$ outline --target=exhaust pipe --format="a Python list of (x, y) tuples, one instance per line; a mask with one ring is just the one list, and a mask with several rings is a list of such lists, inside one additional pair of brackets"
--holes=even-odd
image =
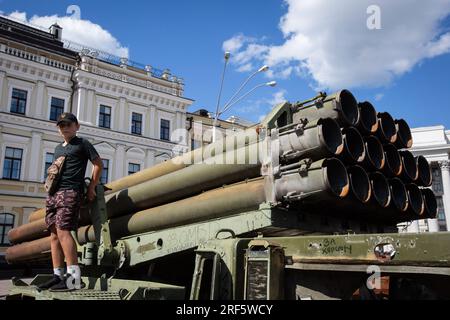
[(416, 184), (423, 187), (430, 187), (432, 184), (432, 175), (431, 168), (428, 162), (425, 157), (421, 156), (419, 156), (415, 158), (417, 167), (418, 169), (418, 176)]
[(413, 143), (412, 134), (409, 126), (407, 122), (403, 119), (397, 119), (399, 120), (395, 120), (395, 124), (397, 133), (397, 139), (395, 143), (395, 146), (399, 149), (411, 148)]
[(283, 172), (281, 178), (275, 180), (274, 197), (276, 201), (297, 201), (301, 200), (311, 202), (321, 201), (325, 199), (334, 198), (345, 198), (349, 192), (349, 181), (346, 168), (341, 161), (335, 158), (321, 160), (313, 163), (305, 168), (296, 169)]
[(314, 161), (330, 156), (336, 156), (341, 154), (344, 148), (343, 144), (343, 140), (340, 127), (336, 121), (330, 118), (325, 118), (309, 123), (304, 127), (298, 127), (288, 131), (280, 133), (279, 137), (280, 153), (281, 158), (286, 161), (301, 157), (302, 158), (310, 158)]
[(414, 218), (413, 219), (423, 215), (425, 210), (424, 200), (422, 196), (422, 194), (420, 190), (416, 184), (411, 183), (405, 185), (408, 195), (408, 204), (409, 202), (408, 214), (412, 216)]
[(401, 175), (402, 180), (407, 183), (409, 183), (413, 182), (417, 180), (419, 175), (417, 164), (415, 159), (412, 153), (408, 151), (399, 151), (402, 161), (403, 169)]
[(383, 112), (377, 114), (379, 126), (377, 131), (376, 134), (382, 143), (395, 143), (397, 139), (397, 131), (396, 126), (394, 120), (391, 115), (387, 112)]
[(380, 142), (375, 136), (364, 137), (365, 151), (365, 158), (361, 164), (366, 170), (371, 171), (375, 171), (383, 169), (385, 165), (385, 157), (382, 144)]
[(428, 218), (429, 219), (436, 219), (437, 217), (438, 212), (437, 201), (434, 193), (431, 189), (427, 188), (423, 189), (420, 189), (424, 200), (424, 204), (425, 208), (424, 213), (424, 217)]
[(390, 187), (388, 182), (384, 175), (378, 172), (374, 172), (369, 174), (372, 190), (372, 201), (379, 207), (386, 208), (390, 205), (391, 199), (390, 191)]
[(341, 126), (355, 126), (359, 120), (359, 113), (357, 101), (351, 92), (347, 90), (342, 90), (334, 94), (326, 96), (322, 95), (318, 96), (317, 99), (309, 100), (306, 102), (301, 102), (294, 105), (294, 115), (293, 117), (294, 123), (299, 122), (299, 119), (306, 118), (310, 121), (322, 118), (332, 118), (338, 121)]
[(370, 102), (366, 101), (358, 104), (359, 111), (360, 117), (359, 121), (357, 125), (357, 129), (364, 135), (370, 135), (375, 134), (379, 127), (376, 109)]
[(385, 165), (382, 171), (385, 175), (385, 176), (390, 178), (393, 177), (399, 176), (401, 173), (403, 168), (402, 164), (402, 160), (398, 151), (396, 147), (392, 144), (387, 144), (383, 146), (385, 158), (386, 159), (385, 164)]
[(360, 163), (364, 160), (365, 154), (364, 142), (361, 135), (357, 129), (353, 127), (349, 127), (342, 130), (344, 145), (344, 151), (341, 156), (341, 161), (342, 159), (345, 163), (352, 164)]

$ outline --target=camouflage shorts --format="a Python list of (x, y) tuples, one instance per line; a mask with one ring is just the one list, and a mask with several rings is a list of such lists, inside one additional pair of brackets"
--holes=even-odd
[(45, 220), (48, 230), (54, 224), (58, 230), (67, 230), (72, 231), (77, 229), (78, 223), (79, 212), (81, 204), (81, 192), (74, 190), (61, 190), (52, 195), (47, 195), (46, 202), (46, 213)]

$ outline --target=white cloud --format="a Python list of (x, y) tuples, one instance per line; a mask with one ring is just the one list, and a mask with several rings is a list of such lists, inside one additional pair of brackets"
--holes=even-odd
[(410, 71), (419, 63), (427, 58), (431, 58), (450, 52), (450, 33), (441, 26), (442, 21), (450, 14), (450, 0), (425, 1), (421, 0), (379, 0), (375, 2), (381, 8), (381, 30), (371, 30), (367, 29), (367, 21), (371, 16), (366, 11), (369, 6), (375, 3), (371, 0), (342, 0), (338, 1), (318, 0), (286, 0), (287, 12), (280, 20), (279, 27), (284, 39), (281, 45), (265, 44), (241, 34), (232, 38), (236, 42), (241, 39), (235, 53), (235, 63), (239, 66), (250, 63), (266, 63), (272, 68), (271, 76), (288, 77), (293, 74), (311, 77), (316, 87), (333, 89), (359, 87), (375, 87), (387, 85), (394, 79)]
[(63, 28), (62, 35), (63, 39), (65, 39), (116, 55), (122, 57), (129, 57), (129, 49), (121, 45), (120, 43), (111, 33), (104, 29), (99, 25), (88, 20), (78, 19), (68, 16), (60, 16), (56, 15), (48, 16), (39, 16), (35, 15), (28, 19), (26, 12), (20, 12), (16, 11), (5, 16), (22, 21), (31, 25), (39, 26), (44, 28), (48, 28), (56, 22)]
[(379, 93), (375, 95), (375, 101), (380, 101), (384, 98), (384, 94), (383, 93)]
[(276, 105), (286, 101), (288, 100), (284, 97), (287, 93), (288, 92), (284, 89), (283, 89), (273, 94), (271, 99), (267, 100), (267, 104), (268, 103), (273, 107)]
[(238, 51), (238, 50), (242, 48), (242, 46), (249, 42), (254, 41), (254, 39), (249, 37), (247, 37), (242, 34), (239, 34), (225, 41), (222, 46), (224, 51), (229, 51), (230, 53), (234, 53)]

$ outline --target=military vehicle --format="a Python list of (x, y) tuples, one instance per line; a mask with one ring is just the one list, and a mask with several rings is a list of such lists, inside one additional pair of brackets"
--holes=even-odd
[[(30, 284), (15, 278), (8, 299), (193, 299), (248, 300), (285, 299), (437, 299), (450, 298), (450, 233), (398, 233), (398, 223), (437, 218), (437, 203), (431, 187), (431, 170), (426, 158), (413, 156), (407, 149), (412, 146), (412, 134), (404, 119), (394, 120), (388, 112), (378, 112), (370, 102), (359, 103), (350, 91), (342, 90), (334, 94), (319, 93), (316, 97), (302, 102), (285, 102), (276, 106), (260, 124), (196, 150), (97, 188), (97, 200), (83, 206), (80, 213), (80, 227), (74, 234), (86, 289), (66, 293), (36, 290), (36, 286), (52, 275), (37, 275)], [(49, 261), (50, 239), (44, 220), (45, 210), (41, 209), (31, 215), (30, 222), (10, 231), (9, 238), (14, 245), (7, 250), (6, 258), (9, 263)]]

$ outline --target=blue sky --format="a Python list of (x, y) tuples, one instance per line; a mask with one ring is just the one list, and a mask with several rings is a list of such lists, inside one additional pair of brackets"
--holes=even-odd
[[(276, 79), (278, 84), (275, 88), (263, 87), (232, 108), (224, 117), (235, 115), (256, 122), (279, 100), (299, 101), (312, 97), (319, 88), (330, 93), (340, 88), (349, 88), (360, 101), (369, 100), (381, 111), (388, 111), (396, 118), (404, 117), (413, 127), (441, 124), (450, 129), (450, 17), (450, 0), (423, 1), (419, 0), (372, 1), (358, 0), (329, 1), (325, 0), (240, 0), (163, 0), (118, 2), (112, 1), (86, 1), (42, 0), (38, 1), (0, 0), (0, 10), (6, 15), (16, 12), (26, 13), (26, 18), (56, 16), (60, 18), (67, 16), (66, 10), (69, 5), (78, 5), (82, 11), (79, 19), (89, 21), (110, 34), (109, 45), (120, 47), (118, 52), (127, 48), (131, 60), (158, 67), (171, 69), (172, 73), (186, 79), (185, 95), (196, 101), (189, 111), (204, 108), (213, 111), (216, 105), (223, 63), (223, 49), (233, 49), (225, 80), (222, 103), (226, 101), (252, 72), (264, 64), (269, 64), (271, 72), (257, 75), (248, 86), (247, 91), (261, 83)], [(369, 30), (365, 23), (373, 14), (366, 11), (369, 4), (377, 4), (380, 9), (381, 29)], [(96, 33), (91, 29), (74, 41), (101, 43), (104, 38), (95, 39)], [(45, 24), (47, 20), (34, 20)], [(71, 35), (64, 29), (63, 35)]]

